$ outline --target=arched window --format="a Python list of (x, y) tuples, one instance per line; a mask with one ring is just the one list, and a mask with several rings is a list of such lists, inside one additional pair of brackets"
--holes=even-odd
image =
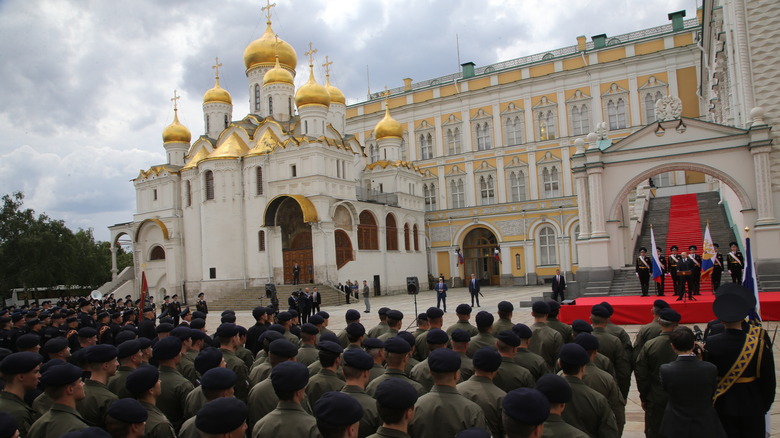
[(540, 140), (551, 140), (556, 138), (556, 130), (557, 124), (556, 117), (555, 113), (551, 110), (546, 112), (541, 112), (538, 114), (539, 136)]
[(514, 202), (524, 201), (527, 199), (526, 190), (526, 185), (525, 176), (523, 171), (512, 171), (510, 174), (510, 186), (511, 200)]
[(270, 95), (268, 98), (268, 114), (269, 116), (273, 116), (273, 99)]
[(361, 250), (378, 250), (378, 242), (377, 225), (373, 215), (369, 211), (365, 210), (359, 214), (358, 237), (358, 248)]
[(405, 251), (410, 251), (410, 228), (408, 224), (404, 224), (404, 245)]
[(263, 230), (259, 230), (261, 231), (258, 231), (258, 251), (262, 252), (266, 250), (266, 244), (265, 233)]
[(149, 259), (150, 261), (159, 260), (165, 260), (166, 257), (164, 249), (161, 246), (157, 245), (152, 248)]
[(304, 134), (308, 134), (308, 121), (304, 121)]
[(257, 113), (261, 110), (261, 104), (260, 93), (261, 89), (259, 84), (255, 84), (254, 91), (254, 108)]
[(386, 244), (387, 250), (398, 250), (398, 231), (395, 218), (391, 213), (386, 216)]
[(491, 140), (491, 136), (489, 122), (484, 122), (486, 123), (476, 125), (477, 149), (480, 150), (487, 150), (492, 148)]
[(651, 92), (646, 94), (644, 99), (645, 115), (646, 124), (650, 124), (657, 121), (655, 113), (655, 105), (658, 100), (662, 99), (662, 94), (659, 90), (654, 94)]
[(185, 203), (187, 207), (191, 206), (192, 202), (191, 186), (191, 182), (187, 179), (185, 182)]
[(495, 202), (494, 189), (494, 181), (492, 175), (486, 177), (482, 176), (480, 178), (480, 183), (481, 205), (487, 205), (491, 204)]
[(412, 229), (413, 237), (413, 241), (414, 249), (415, 251), (419, 251), (419, 243), (418, 228), (416, 224), (414, 224)]
[(225, 115), (224, 118), (224, 128), (226, 129), (229, 125), (229, 119), (228, 115)]
[(206, 200), (212, 200), (215, 198), (214, 177), (213, 172), (209, 170), (205, 174), (205, 192)]
[(547, 226), (541, 229), (539, 233), (540, 264), (544, 266), (557, 265), (557, 261), (556, 242), (555, 233), (552, 227)]
[(522, 138), (522, 122), (521, 118), (517, 116), (513, 117), (509, 116), (505, 121), (506, 141), (506, 145), (514, 145), (523, 143)]
[(354, 260), (354, 258), (351, 241), (348, 234), (344, 230), (338, 229), (335, 232), (335, 239), (336, 255), (337, 269), (339, 269), (345, 265), (350, 261)]
[(556, 166), (552, 166), (543, 168), (542, 173), (542, 180), (543, 198), (551, 198), (560, 196), (559, 185), (559, 174)]
[(450, 185), (452, 208), (461, 208), (465, 207), (465, 199), (464, 184), (462, 178), (457, 180), (451, 180)]
[(461, 141), (459, 128), (455, 128), (453, 129), (451, 128), (447, 130), (447, 136), (448, 154), (456, 154), (461, 153)]
[(210, 130), (210, 117), (207, 115), (204, 116), (205, 122), (205, 130), (207, 134)]
[(292, 99), (293, 98), (288, 98), (288, 112), (290, 116), (291, 118), (293, 114)]
[(607, 105), (607, 109), (609, 122), (609, 126), (610, 130), (622, 129), (626, 128), (626, 112), (625, 103), (622, 98), (618, 98), (617, 101), (613, 100), (610, 100)]
[(572, 135), (584, 135), (588, 133), (589, 129), (589, 109), (587, 105), (584, 104), (580, 106), (573, 105), (571, 109), (572, 127)]
[(258, 166), (257, 168), (256, 166), (256, 194), (259, 195), (263, 195), (264, 192), (263, 187), (263, 174), (262, 167)]
[(420, 134), (419, 138), (421, 155), (421, 159), (429, 159), (433, 158), (432, 136), (429, 133), (428, 135)]
[(431, 183), (430, 185), (426, 184), (423, 185), (423, 190), (425, 206), (425, 211), (432, 211), (436, 209), (436, 193), (435, 184)]

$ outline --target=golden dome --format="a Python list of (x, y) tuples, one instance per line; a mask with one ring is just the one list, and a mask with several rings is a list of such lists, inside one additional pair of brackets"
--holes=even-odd
[(164, 143), (177, 142), (182, 142), (189, 143), (191, 140), (191, 133), (188, 128), (179, 122), (177, 114), (177, 109), (174, 109), (174, 121), (164, 129), (162, 136)]
[(213, 102), (220, 103), (232, 104), (232, 98), (229, 92), (221, 87), (219, 83), (219, 79), (217, 76), (216, 79), (215, 86), (207, 91), (204, 95), (203, 100), (204, 104)]
[(403, 138), (403, 129), (400, 123), (391, 117), (387, 104), (384, 118), (375, 126), (374, 130), (376, 139), (378, 140), (384, 138), (390, 137)]
[(263, 80), (263, 85), (266, 85), (274, 83), (283, 83), (287, 84), (294, 85), (294, 79), (291, 73), (287, 70), (282, 68), (279, 61), (279, 56), (276, 56), (275, 67), (265, 73)]
[(317, 83), (314, 77), (313, 69), (313, 65), (310, 63), (310, 76), (308, 81), (296, 91), (295, 98), (296, 106), (299, 108), (306, 105), (321, 105), (327, 107), (330, 105), (331, 98), (327, 89), (323, 86)]
[(265, 33), (258, 39), (250, 43), (246, 48), (244, 52), (244, 62), (247, 69), (253, 68), (251, 67), (264, 64), (270, 65), (274, 64), (275, 56), (278, 55), (281, 64), (294, 71), (297, 65), (297, 55), (294, 49), (286, 42), (278, 38), (272, 29), (270, 20), (268, 21)]
[(326, 75), (326, 88), (330, 96), (331, 103), (346, 104), (346, 100), (345, 96), (341, 90), (334, 86), (330, 84), (329, 75)]

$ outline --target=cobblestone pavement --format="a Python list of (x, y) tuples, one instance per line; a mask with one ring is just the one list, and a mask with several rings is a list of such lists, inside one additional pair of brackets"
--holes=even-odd
[[(347, 309), (352, 308), (361, 311), (362, 321), (367, 330), (378, 323), (378, 316), (376, 312), (381, 306), (402, 311), (405, 317), (404, 326), (411, 324), (415, 315), (425, 311), (428, 307), (437, 305), (435, 295), (432, 291), (423, 291), (417, 297), (417, 309), (413, 295), (396, 295), (371, 297), (371, 313), (362, 313), (365, 309), (362, 299), (349, 305), (329, 306), (321, 308), (330, 313), (329, 328), (337, 333), (346, 326), (343, 316)], [(534, 296), (541, 296), (541, 293), (548, 290), (548, 286), (531, 286), (527, 287), (482, 287), (484, 297), (480, 298), (481, 307), (474, 310), (473, 315), (479, 310), (485, 310), (496, 315), (498, 302), (506, 300), (511, 302), (516, 306), (512, 321), (530, 325), (533, 321), (530, 308), (519, 308), (519, 302), (529, 300)], [(644, 425), (643, 415), (634, 379), (626, 406), (626, 424), (623, 437), (630, 438), (644, 437), (643, 429)], [(444, 328), (456, 322), (455, 307), (461, 303), (471, 303), (467, 288), (455, 288), (448, 291), (447, 306), (448, 313), (444, 314)], [(780, 437), (780, 403), (775, 402), (771, 410), (772, 437)], [(251, 309), (236, 309), (237, 323), (248, 328), (254, 324), (251, 314)], [(219, 324), (219, 314), (212, 314), (207, 323), (208, 333), (213, 333)], [(776, 372), (780, 375), (780, 349), (775, 341), (773, 350), (775, 359)], [(772, 336), (778, 328), (778, 322), (768, 322), (763, 325)], [(638, 331), (639, 325), (624, 325), (625, 329), (633, 339)], [(707, 321), (684, 321), (685, 325), (704, 324)], [(279, 297), (281, 302), (285, 303), (287, 297)]]

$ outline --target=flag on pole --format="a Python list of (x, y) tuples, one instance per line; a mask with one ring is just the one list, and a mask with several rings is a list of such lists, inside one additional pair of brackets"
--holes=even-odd
[(455, 250), (456, 262), (456, 268), (457, 266), (465, 264), (464, 262), (464, 258), (459, 248)]
[(761, 321), (760, 312), (760, 303), (758, 293), (758, 286), (756, 278), (755, 267), (751, 250), (750, 239), (748, 236), (746, 240), (745, 267), (743, 274), (743, 287), (747, 288), (755, 297), (756, 304), (755, 308), (750, 310), (748, 317), (750, 321)]
[(146, 296), (148, 292), (148, 285), (144, 270), (142, 272), (141, 289), (139, 306), (142, 311), (145, 306), (146, 298)]
[(499, 249), (496, 248), (494, 251), (494, 257), (499, 263), (503, 262), (501, 260), (500, 253)]
[(652, 279), (656, 282), (661, 283), (663, 279), (663, 272), (658, 254), (654, 236), (653, 228), (651, 226), (651, 245), (652, 261), (651, 259), (652, 267)]
[(712, 239), (710, 234), (709, 223), (707, 223), (704, 236), (701, 269), (701, 278), (707, 278), (712, 274), (714, 267), (714, 259), (716, 256)]

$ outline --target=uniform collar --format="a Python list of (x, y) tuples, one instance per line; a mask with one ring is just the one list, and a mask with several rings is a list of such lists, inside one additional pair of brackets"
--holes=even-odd
[(434, 384), (434, 385), (431, 390), (431, 392), (447, 393), (452, 394), (459, 394), (458, 390), (454, 387), (438, 385)]

